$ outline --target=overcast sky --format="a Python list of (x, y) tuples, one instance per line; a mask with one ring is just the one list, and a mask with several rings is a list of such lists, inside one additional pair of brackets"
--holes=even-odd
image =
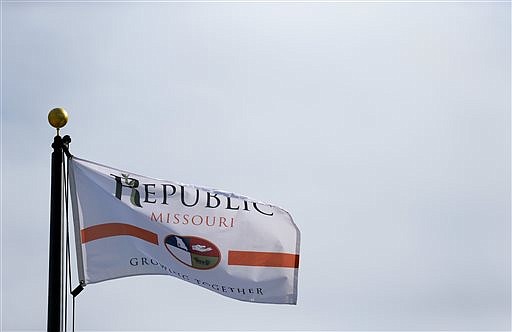
[(2, 7), (2, 145), (1, 272), (2, 330), (46, 330), (50, 171), (51, 144), (55, 131), (47, 123), (47, 112), (56, 106), (67, 108), (71, 119), (62, 132), (72, 137), (71, 152), (79, 157), (153, 177), (223, 189), (280, 205), (291, 213), (302, 233), (298, 306), (252, 304), (233, 300), (171, 277), (151, 276), (133, 277), (91, 285), (77, 298), (76, 327), (80, 330), (358, 330), (471, 330), (510, 330), (511, 225), (510, 216), (511, 5), (506, 2), (453, 3), (112, 3), (3, 2)]

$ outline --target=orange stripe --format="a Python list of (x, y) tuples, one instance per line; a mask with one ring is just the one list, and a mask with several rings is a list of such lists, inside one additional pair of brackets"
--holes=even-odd
[(107, 223), (105, 224), (101, 224), (89, 227), (81, 230), (81, 242), (85, 243), (99, 239), (109, 237), (124, 235), (132, 236), (154, 244), (158, 246), (158, 238), (157, 234), (149, 231), (129, 224), (119, 223)]
[(298, 268), (299, 264), (299, 255), (286, 253), (266, 252), (244, 251), (229, 251), (228, 258), (228, 265), (256, 266), (271, 267), (275, 267)]

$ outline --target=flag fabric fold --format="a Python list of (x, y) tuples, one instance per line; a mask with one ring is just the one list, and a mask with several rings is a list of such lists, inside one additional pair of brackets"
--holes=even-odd
[(84, 285), (124, 277), (142, 275), (169, 275), (228, 297), (244, 301), (263, 303), (296, 304), (299, 260), (300, 232), (288, 212), (274, 205), (257, 201), (243, 196), (223, 191), (151, 178), (74, 157), (69, 160), (70, 182), (75, 231), (79, 277)]

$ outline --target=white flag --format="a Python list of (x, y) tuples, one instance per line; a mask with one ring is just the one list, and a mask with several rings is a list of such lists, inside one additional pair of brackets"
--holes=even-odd
[(150, 274), (169, 275), (237, 300), (265, 303), (296, 304), (300, 237), (300, 233), (288, 212), (274, 205), (257, 201), (232, 193), (146, 177), (73, 157), (69, 161), (71, 191), (77, 246), (79, 276), (84, 285), (122, 277)]

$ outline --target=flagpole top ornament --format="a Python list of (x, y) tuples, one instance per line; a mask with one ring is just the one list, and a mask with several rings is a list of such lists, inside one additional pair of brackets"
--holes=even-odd
[(62, 108), (54, 108), (49, 112), (48, 116), (48, 120), (51, 126), (57, 129), (57, 134), (59, 133), (59, 129), (63, 127), (67, 124), (68, 119), (68, 115), (66, 111)]

